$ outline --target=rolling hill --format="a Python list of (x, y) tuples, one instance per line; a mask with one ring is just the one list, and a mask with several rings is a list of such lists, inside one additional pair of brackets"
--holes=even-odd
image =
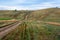
[(4, 19), (2, 18), (7, 19), (16, 19), (25, 20), (23, 19), (30, 20), (37, 20), (41, 21), (39, 20), (48, 21), (60, 22), (60, 8), (47, 8), (49, 9), (36, 10), (0, 10), (0, 19)]
[[(13, 30), (8, 34), (4, 37), (3, 36), (2, 40), (60, 40), (60, 23), (57, 22), (60, 22), (60, 8), (47, 8), (49, 9), (35, 10), (12, 10), (0, 11), (0, 17), (1, 21), (3, 19), (5, 20), (7, 20), (3, 18), (8, 18), (9, 21), (11, 19), (9, 18), (18, 20), (18, 19), (23, 22), (14, 30)], [(1, 19), (1, 18), (2, 18), (2, 19)]]

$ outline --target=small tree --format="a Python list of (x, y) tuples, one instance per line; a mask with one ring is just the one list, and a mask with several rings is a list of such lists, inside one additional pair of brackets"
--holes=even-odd
[(56, 8), (58, 8), (57, 6)]
[(17, 11), (17, 9), (14, 10)]

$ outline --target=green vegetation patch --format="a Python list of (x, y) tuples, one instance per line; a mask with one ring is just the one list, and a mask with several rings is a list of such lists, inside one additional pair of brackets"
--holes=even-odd
[(13, 18), (0, 18), (0, 20), (11, 20)]

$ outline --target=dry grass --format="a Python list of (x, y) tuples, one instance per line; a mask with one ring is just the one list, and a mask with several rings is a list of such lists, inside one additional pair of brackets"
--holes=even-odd
[(54, 25), (47, 24), (41, 23), (39, 23), (35, 21), (33, 22), (34, 21), (30, 22), (26, 22), (28, 21), (24, 22), (18, 27), (7, 35), (1, 40), (54, 40), (58, 39), (56, 40), (60, 39), (56, 37), (58, 37), (60, 33), (59, 34), (60, 27), (58, 27)]

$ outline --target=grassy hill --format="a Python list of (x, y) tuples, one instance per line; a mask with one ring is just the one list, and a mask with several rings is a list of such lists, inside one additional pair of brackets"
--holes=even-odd
[(56, 22), (60, 22), (60, 8), (49, 8), (49, 9), (37, 10), (33, 12), (30, 14), (28, 19), (31, 20), (29, 19), (33, 20), (37, 20), (41, 21), (39, 20), (46, 21), (51, 21)]
[[(20, 11), (16, 10), (12, 10), (0, 11), (0, 20), (5, 20), (6, 20), (7, 17), (9, 19), (7, 20), (13, 19), (18, 19), (16, 20), (20, 19), (18, 20), (24, 20), (16, 29), (12, 31), (3, 38), (1, 39), (4, 40), (60, 40), (60, 27), (60, 23), (57, 22), (60, 22), (60, 8), (47, 8), (49, 9), (35, 10), (18, 10)], [(57, 25), (58, 23), (59, 25)], [(45, 24), (45, 22), (46, 22), (46, 23)], [(51, 25), (51, 23), (52, 23), (52, 24)], [(55, 24), (54, 25), (54, 23), (55, 23)], [(4, 18), (5, 18), (5, 19), (4, 19)]]
[(9, 19), (18, 19), (25, 20), (23, 19), (34, 20), (38, 20), (51, 21), (58, 21), (56, 22), (60, 21), (60, 17), (59, 19), (60, 15), (60, 8), (47, 8), (49, 9), (36, 10), (31, 11), (33, 10), (28, 11), (30, 10), (21, 10), (17, 11), (13, 10), (6, 10), (2, 11), (1, 9), (0, 14), (0, 18), (3, 19), (3, 18), (6, 19), (4, 18)]
[(14, 10), (0, 10), (0, 18), (1, 20), (8, 19), (24, 19), (24, 18), (28, 13), (29, 12), (30, 14), (30, 11), (26, 10), (18, 10), (20, 11), (16, 10), (18, 11)]

